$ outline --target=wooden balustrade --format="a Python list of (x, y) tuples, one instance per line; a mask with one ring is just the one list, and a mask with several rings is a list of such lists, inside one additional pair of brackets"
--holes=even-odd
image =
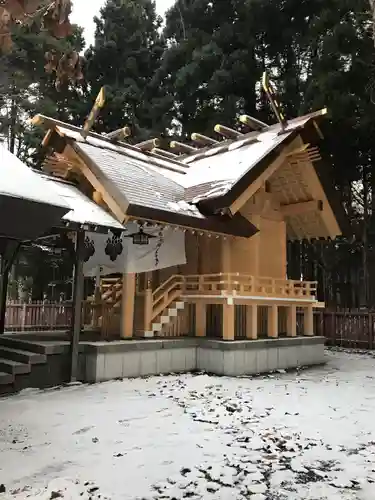
[[(175, 301), (182, 297), (217, 296), (235, 296), (243, 298), (262, 297), (293, 299), (314, 300), (317, 288), (317, 282), (312, 282), (261, 277), (236, 273), (217, 273), (218, 274), (182, 275), (173, 275), (153, 292), (149, 288), (145, 293), (144, 321), (145, 331), (149, 331), (154, 320), (162, 315), (165, 310)], [(275, 326), (277, 316), (274, 309), (273, 321)], [(176, 330), (175, 326), (165, 328), (166, 332), (172, 329)]]
[[(221, 295), (223, 291), (230, 294), (234, 291), (241, 296), (251, 296), (282, 297), (315, 299), (317, 288), (317, 282), (269, 278), (235, 273), (220, 273), (218, 274), (186, 275), (174, 275), (157, 290), (157, 299), (159, 303), (164, 291), (169, 291), (170, 286), (180, 290), (184, 294), (191, 295), (210, 294), (214, 295), (216, 294)], [(177, 281), (178, 287), (175, 286)]]

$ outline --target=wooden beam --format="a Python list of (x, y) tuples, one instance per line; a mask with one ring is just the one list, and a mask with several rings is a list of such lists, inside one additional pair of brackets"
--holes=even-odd
[(104, 107), (106, 99), (104, 86), (102, 87), (96, 99), (93, 107), (87, 119), (81, 132), (82, 138), (86, 138), (91, 130), (99, 114), (101, 109)]
[(228, 304), (226, 301), (223, 305), (223, 340), (232, 341), (235, 339), (235, 306), (232, 304)]
[(296, 319), (297, 319), (296, 313), (296, 309), (297, 309), (295, 305), (291, 305), (287, 307), (287, 336), (292, 337), (296, 337), (297, 333), (297, 323)]
[(241, 115), (239, 119), (240, 122), (253, 130), (259, 131), (262, 130), (269, 128), (269, 126), (265, 123), (251, 116), (247, 115)]
[(150, 151), (154, 148), (157, 148), (161, 146), (161, 142), (160, 139), (156, 138), (152, 139), (150, 139), (134, 145), (134, 146), (142, 151)]
[(207, 307), (205, 303), (203, 302), (198, 302), (196, 305), (196, 321), (195, 319), (196, 325), (195, 324), (196, 329), (196, 333), (195, 331), (197, 337), (205, 337), (206, 335), (206, 311)]
[(247, 339), (256, 340), (258, 337), (258, 306), (257, 304), (254, 304), (246, 306), (246, 337)]
[(315, 129), (320, 139), (323, 140), (324, 138), (324, 136), (319, 126), (316, 121), (315, 119), (313, 122), (313, 124)]
[(217, 144), (220, 142), (210, 137), (197, 133), (192, 133), (191, 136), (192, 141), (196, 143), (200, 146), (211, 146)]
[(268, 337), (273, 338), (278, 338), (278, 305), (274, 304), (268, 307)]
[(287, 159), (287, 155), (291, 152), (297, 147), (301, 147), (301, 138), (296, 138), (289, 146), (285, 148), (285, 151), (281, 153), (271, 165), (258, 177), (256, 181), (251, 184), (233, 203), (229, 208), (233, 215), (239, 211), (256, 192), (260, 189), (262, 189), (265, 183), (283, 164)]
[(323, 202), (320, 200), (311, 200), (309, 201), (301, 202), (284, 205), (280, 205), (280, 211), (283, 216), (286, 217), (296, 216), (299, 215), (314, 211), (323, 211)]
[(105, 135), (106, 138), (111, 140), (112, 141), (120, 141), (125, 139), (131, 136), (132, 135), (131, 128), (127, 126), (118, 129), (110, 132), (106, 134)]
[(170, 148), (173, 149), (178, 152), (182, 153), (186, 153), (190, 154), (196, 152), (197, 150), (198, 149), (194, 147), (177, 141), (171, 141), (170, 144)]
[[(147, 287), (145, 291), (144, 300), (144, 327), (143, 325), (144, 336), (153, 335), (152, 328), (152, 318), (153, 300), (152, 289), (148, 279), (146, 279), (147, 284), (146, 285)], [(146, 277), (147, 278), (148, 273), (146, 273)]]
[(53, 129), (49, 129), (45, 135), (42, 141), (42, 146), (43, 148), (49, 145), (49, 141), (52, 135), (54, 130)]
[(224, 137), (228, 139), (236, 139), (244, 135), (240, 132), (220, 124), (217, 124), (214, 128), (215, 132)]
[(134, 309), (135, 302), (136, 282), (136, 274), (123, 274), (123, 281), (122, 296), (121, 307), (121, 338), (129, 338), (133, 337)]
[(168, 159), (178, 159), (178, 155), (173, 153), (169, 151), (164, 150), (159, 148), (153, 148), (151, 151), (152, 154), (158, 154), (156, 155), (162, 156)]
[(105, 203), (108, 207), (112, 213), (117, 219), (121, 224), (126, 217), (126, 213), (115, 201), (109, 194), (106, 189), (100, 181), (94, 174), (89, 167), (85, 162), (79, 155), (72, 146), (68, 145), (66, 149), (66, 154), (68, 157), (73, 157), (73, 159), (77, 161), (78, 166), (83, 175), (95, 190), (100, 193)]
[(307, 336), (314, 336), (314, 322), (313, 311), (313, 307), (310, 303), (308, 306), (304, 308), (304, 335)]

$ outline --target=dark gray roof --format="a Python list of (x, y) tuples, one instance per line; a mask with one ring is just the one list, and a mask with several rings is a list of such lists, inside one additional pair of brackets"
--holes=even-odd
[[(79, 128), (68, 125), (43, 117), (38, 118), (46, 127), (55, 127), (60, 134), (72, 141), (77, 152), (86, 162), (90, 162), (90, 168), (126, 215), (131, 217), (156, 220), (163, 222), (244, 236), (249, 233), (249, 222), (239, 214), (229, 219), (219, 214), (228, 213), (227, 209), (233, 202), (269, 165), (280, 152), (284, 145), (290, 141), (312, 120), (323, 113), (318, 112), (289, 121), (284, 131), (279, 124), (262, 131), (245, 135), (235, 140), (227, 140), (172, 161), (166, 158), (161, 158), (124, 143), (113, 143), (106, 138), (92, 132), (84, 139)], [(233, 227), (236, 223), (243, 224), (242, 229), (235, 232)], [(253, 225), (250, 233), (256, 231)]]
[(85, 142), (76, 142), (75, 147), (77, 152), (90, 160), (93, 172), (111, 194), (120, 207), (122, 206), (127, 215), (135, 218), (146, 219), (220, 233), (246, 237), (253, 235), (257, 230), (249, 221), (239, 214), (232, 218), (225, 216), (206, 216), (199, 211), (198, 207), (184, 200), (185, 188), (173, 178), (180, 180), (186, 174), (178, 174), (159, 168), (133, 156), (126, 155), (126, 150), (101, 147), (100, 141), (96, 141), (95, 145)]
[(102, 175), (108, 180), (115, 185), (118, 190), (127, 200), (129, 204), (141, 205), (154, 210), (160, 210), (174, 212), (179, 212), (180, 214), (200, 218), (204, 217), (195, 206), (184, 201), (184, 187), (153, 169), (147, 163), (116, 152), (112, 150), (102, 148), (86, 143), (77, 143), (77, 147), (87, 155), (99, 168)]

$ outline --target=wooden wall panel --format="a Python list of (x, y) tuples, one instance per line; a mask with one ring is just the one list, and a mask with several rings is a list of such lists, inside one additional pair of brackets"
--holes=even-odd
[(285, 279), (287, 273), (286, 269), (287, 263), (286, 246), (287, 242), (286, 235), (286, 223), (283, 221), (276, 221), (262, 218), (260, 225), (260, 250), (258, 276)]
[[(259, 262), (259, 253), (261, 237), (260, 232), (249, 238), (233, 238), (230, 240), (231, 250), (231, 273), (240, 273), (254, 275), (254, 276), (258, 274)], [(250, 218), (251, 222), (257, 227), (260, 225), (260, 217), (255, 216)]]

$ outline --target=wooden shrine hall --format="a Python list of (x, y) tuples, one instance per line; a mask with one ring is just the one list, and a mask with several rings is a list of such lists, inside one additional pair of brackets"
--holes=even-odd
[[(139, 230), (133, 237), (133, 245), (149, 245), (148, 232), (152, 228), (168, 228), (184, 233), (186, 259), (185, 263), (139, 273), (129, 272), (101, 278), (92, 300), (98, 311), (93, 325), (102, 329), (103, 337), (115, 339), (162, 339), (193, 337), (198, 340), (215, 339), (236, 344), (254, 342), (295, 340), (297, 347), (314, 335), (314, 309), (324, 307), (317, 299), (317, 283), (300, 280), (290, 280), (287, 276), (287, 241), (318, 238), (335, 238), (343, 232), (339, 223), (343, 218), (343, 209), (337, 201), (335, 190), (321, 177), (322, 161), (318, 146), (322, 136), (319, 124), (326, 113), (326, 109), (288, 120), (283, 117), (274, 92), (265, 76), (263, 84), (277, 119), (277, 124), (269, 125), (249, 116), (240, 116), (243, 132), (221, 125), (215, 127), (215, 138), (193, 133), (189, 144), (171, 141), (167, 150), (157, 138), (133, 146), (126, 141), (131, 132), (127, 127), (106, 135), (95, 134), (87, 127), (75, 127), (41, 115), (35, 117), (32, 122), (46, 130), (43, 145), (48, 153), (44, 167), (46, 171), (74, 183), (79, 189), (112, 215), (125, 229), (128, 222), (137, 222)], [(324, 339), (316, 339), (311, 345), (320, 345), (316, 360), (323, 357)]]

